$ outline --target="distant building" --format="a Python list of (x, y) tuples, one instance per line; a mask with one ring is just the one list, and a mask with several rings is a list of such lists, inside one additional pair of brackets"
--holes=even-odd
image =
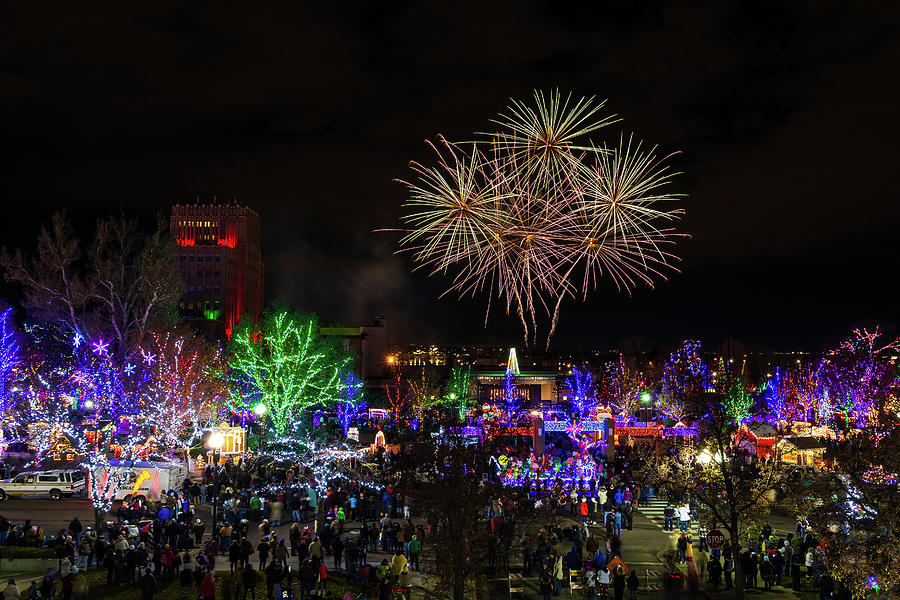
[(559, 394), (558, 385), (559, 376), (557, 370), (541, 370), (537, 369), (521, 370), (515, 348), (510, 348), (506, 363), (501, 365), (503, 370), (476, 370), (476, 377), (479, 387), (479, 402), (490, 404), (502, 404), (510, 392), (516, 395), (524, 408), (535, 408), (539, 406), (559, 402)]
[(183, 283), (183, 295), (179, 305), (183, 317), (200, 321), (201, 327), (209, 334), (231, 336), (235, 327), (245, 315), (257, 320), (263, 309), (264, 268), (260, 250), (260, 223), (258, 214), (248, 207), (238, 205), (194, 204), (190, 205), (174, 205), (170, 219), (170, 231), (175, 236), (178, 247), (176, 258)]
[(321, 335), (341, 338), (347, 347), (355, 354), (357, 362), (355, 370), (360, 376), (363, 381), (370, 382), (387, 376), (390, 358), (388, 352), (388, 321), (382, 317), (374, 317), (370, 325), (361, 327), (324, 327), (319, 330)]

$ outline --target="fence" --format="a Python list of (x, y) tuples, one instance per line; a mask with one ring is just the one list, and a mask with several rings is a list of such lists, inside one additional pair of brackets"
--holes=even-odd
[(645, 587), (646, 591), (661, 591), (663, 588), (662, 582), (663, 572), (648, 569), (646, 572)]
[(508, 577), (509, 587), (509, 592), (510, 598), (513, 593), (520, 593), (524, 595), (525, 590), (524, 585), (523, 578), (522, 574), (518, 573), (509, 573)]
[(582, 581), (582, 571), (576, 570), (570, 570), (569, 575), (569, 585), (570, 595), (572, 595), (574, 590), (579, 590), (583, 588)]

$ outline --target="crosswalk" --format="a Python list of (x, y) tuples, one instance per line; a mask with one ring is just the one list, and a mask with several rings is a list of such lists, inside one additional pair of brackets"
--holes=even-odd
[[(667, 503), (666, 500), (654, 497), (645, 506), (639, 506), (637, 510), (651, 521), (659, 526), (663, 530), (665, 521), (664, 516), (664, 510)], [(697, 520), (692, 520), (690, 530), (692, 539), (697, 539), (700, 527)], [(678, 533), (678, 523), (677, 516), (674, 525), (674, 530)]]

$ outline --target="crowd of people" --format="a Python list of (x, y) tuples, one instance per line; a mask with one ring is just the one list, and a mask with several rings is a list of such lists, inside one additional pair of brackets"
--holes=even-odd
[[(15, 525), (0, 515), (0, 544), (49, 548), (60, 560), (61, 568), (48, 573), (37, 587), (37, 598), (82, 598), (87, 594), (85, 572), (94, 569), (105, 570), (107, 585), (138, 587), (144, 600), (151, 600), (159, 588), (178, 583), (186, 594), (209, 600), (215, 596), (217, 566), (231, 575), (218, 578), (223, 600), (256, 598), (256, 583), (264, 583), (268, 600), (294, 596), (305, 599), (326, 589), (330, 571), (346, 571), (350, 583), (376, 585), (381, 596), (390, 597), (393, 588), (411, 585), (411, 571), (420, 568), (422, 547), (427, 537), (427, 526), (412, 522), (411, 502), (388, 486), (375, 485), (370, 481), (340, 480), (318, 483), (312, 473), (298, 466), (267, 468), (254, 464), (228, 464), (222, 469), (207, 468), (201, 481), (185, 480), (179, 489), (166, 492), (157, 502), (137, 498), (115, 505), (114, 517), (97, 528), (73, 518), (67, 527), (49, 534), (29, 520)], [(208, 510), (199, 508), (214, 501), (218, 501), (218, 522), (208, 529)]]

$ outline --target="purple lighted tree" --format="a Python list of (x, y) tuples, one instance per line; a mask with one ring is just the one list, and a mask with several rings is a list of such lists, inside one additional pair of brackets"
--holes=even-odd
[(678, 350), (670, 354), (663, 367), (662, 390), (658, 402), (658, 407), (662, 413), (677, 421), (683, 420), (689, 402), (696, 400), (708, 386), (709, 379), (707, 366), (700, 354), (700, 341), (685, 340)]
[(900, 350), (900, 343), (896, 340), (883, 346), (879, 344), (878, 339), (881, 335), (877, 328), (874, 332), (858, 329), (837, 348), (828, 352), (823, 362), (823, 377), (833, 402), (846, 412), (848, 420), (852, 417), (859, 428), (864, 428), (874, 422), (883, 404), (898, 387), (897, 369), (892, 363), (891, 356)]

